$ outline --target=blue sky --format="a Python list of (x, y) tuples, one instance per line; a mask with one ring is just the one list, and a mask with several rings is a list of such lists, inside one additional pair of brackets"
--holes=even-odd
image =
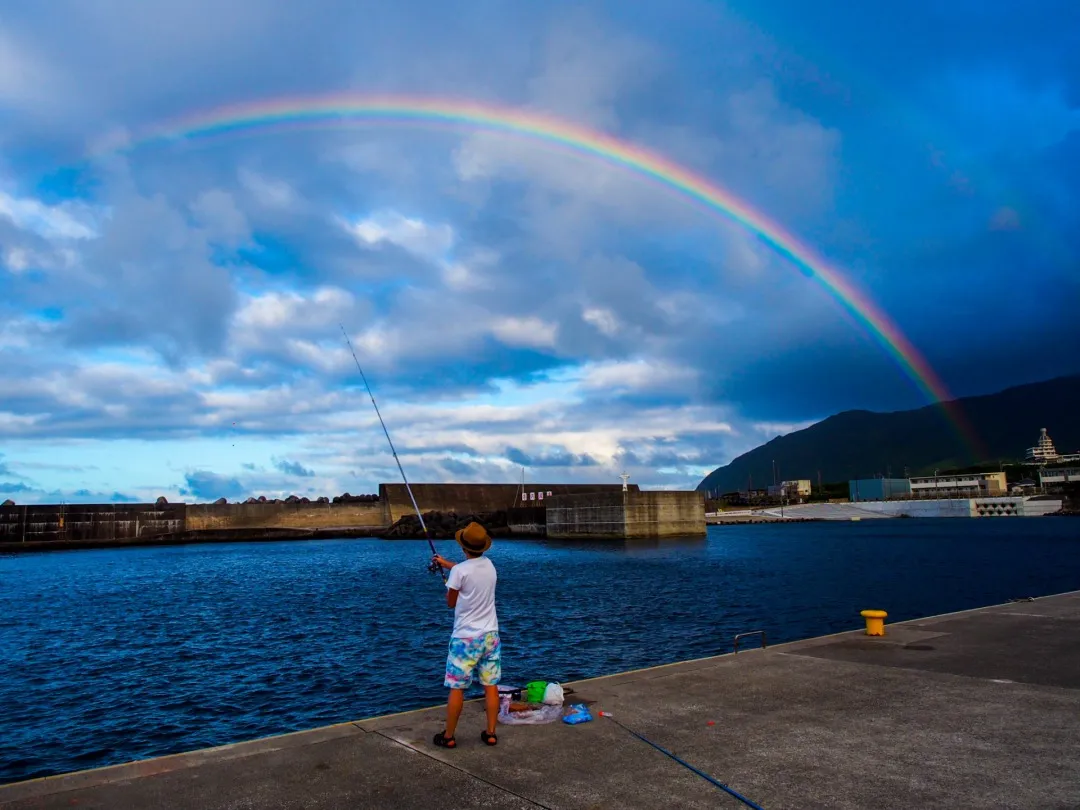
[(693, 487), (707, 471), (776, 435), (848, 408), (896, 409), (924, 404), (917, 387), (826, 293), (752, 235), (609, 165), (478, 132), (380, 128), (281, 133), (116, 151), (103, 148), (171, 119), (259, 99), (347, 93), (401, 93), (474, 99), (553, 115), (644, 146), (730, 190), (810, 245), (891, 315), (958, 396), (1080, 370), (1080, 47), (1080, 6), (1066, 2), (914, 2), (895, 8), (855, 2), (457, 3), (410, 2), (145, 0), (10, 2), (0, 18), (0, 495), (18, 501), (179, 500), (368, 492), (397, 474), (337, 325), (346, 324), (412, 480), (517, 481), (523, 465), (530, 480), (613, 481), (625, 468), (644, 487)]

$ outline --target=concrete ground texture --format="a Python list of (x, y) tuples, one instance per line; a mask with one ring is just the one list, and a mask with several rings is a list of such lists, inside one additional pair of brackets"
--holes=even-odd
[(761, 649), (740, 648), (739, 653), (578, 682), (568, 701), (588, 702), (596, 719), (583, 725), (500, 726), (497, 748), (481, 744), (482, 707), (467, 703), (455, 750), (435, 749), (429, 740), (442, 726), (442, 709), (424, 710), (129, 764), (0, 786), (0, 808), (178, 808), (472, 808), (735, 808), (747, 806), (596, 713), (604, 711), (763, 808), (1022, 808), (1062, 810), (1080, 807), (1080, 592), (894, 624), (878, 639), (858, 631)]

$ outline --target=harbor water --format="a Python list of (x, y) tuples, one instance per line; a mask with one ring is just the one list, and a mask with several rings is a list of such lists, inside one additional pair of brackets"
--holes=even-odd
[[(442, 677), (451, 618), (440, 579), (424, 571), (430, 553), (423, 541), (333, 540), (325, 541), (206, 545), (0, 555), (0, 783), (140, 759), (429, 705), (445, 700)], [(1066, 518), (996, 518), (711, 526), (706, 540), (642, 543), (497, 540), (490, 554), (497, 567), (505, 684), (540, 678), (565, 681), (731, 651), (735, 633), (764, 628), (770, 644), (859, 627), (862, 608), (885, 608), (892, 622), (1080, 588), (1080, 521)], [(443, 541), (439, 552), (454, 557), (456, 545)]]

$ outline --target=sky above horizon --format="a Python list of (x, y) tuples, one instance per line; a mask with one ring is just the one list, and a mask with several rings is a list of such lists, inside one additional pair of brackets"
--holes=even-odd
[(347, 328), (411, 481), (531, 481), (616, 483), (624, 469), (641, 487), (690, 488), (714, 468), (772, 438), (847, 409), (898, 410), (927, 404), (926, 396), (874, 336), (823, 287), (754, 232), (639, 174), (539, 140), (468, 127), (413, 124), (270, 126), (211, 137), (186, 136), (177, 121), (214, 119), (223, 108), (283, 99), (396, 95), (465, 101), (547, 116), (638, 146), (716, 185), (808, 246), (894, 322), (956, 397), (1080, 371), (1080, 4), (914, 0), (896, 8), (830, 0), (614, 2), (534, 4), (232, 0), (103, 0), (97, 3), (8, 1), (0, 11), (0, 494), (17, 502), (188, 500), (371, 492), (399, 476), (338, 325)]

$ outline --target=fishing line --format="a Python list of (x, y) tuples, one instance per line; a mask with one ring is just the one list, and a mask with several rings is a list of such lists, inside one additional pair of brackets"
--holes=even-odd
[(600, 711), (600, 715), (610, 720), (635, 737), (646, 743), (688, 769), (734, 797), (755, 810), (763, 810), (762, 807), (716, 779), (693, 766), (678, 757), (617, 720), (609, 713)]
[[(339, 323), (345, 339), (372, 403), (389, 445), (393, 456), (405, 485), (414, 509), (417, 515), (425, 537), (434, 557), (438, 554), (432, 541), (421, 513), (393, 444), (388, 430), (379, 410), (369, 384), (360, 365), (347, 333), (342, 324)], [(443, 568), (432, 562), (429, 566), (428, 571), (438, 571), (444, 583), (446, 582), (446, 576)]]

